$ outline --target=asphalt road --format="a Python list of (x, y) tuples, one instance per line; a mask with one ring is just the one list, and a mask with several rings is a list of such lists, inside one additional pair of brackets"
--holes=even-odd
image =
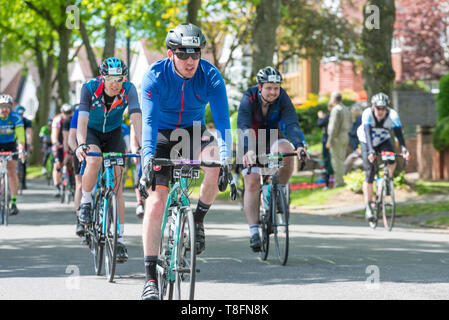
[[(420, 229), (399, 225), (389, 233), (382, 228), (371, 230), (364, 221), (331, 216), (318, 216), (296, 213), (291, 218), (289, 259), (286, 266), (280, 266), (272, 251), (267, 261), (262, 261), (249, 249), (249, 232), (244, 215), (237, 204), (216, 203), (205, 218), (206, 252), (197, 258), (200, 271), (197, 277), (196, 300), (254, 300), (365, 299), (372, 300), (417, 299), (449, 299), (449, 232), (444, 230)], [(124, 264), (118, 265), (115, 283), (109, 283), (104, 276), (94, 276), (92, 255), (75, 234), (75, 219), (72, 205), (62, 205), (52, 195), (53, 190), (41, 180), (29, 181), (29, 187), (19, 199), (20, 214), (10, 218), (10, 226), (0, 226), (0, 299), (58, 299), (100, 299), (139, 300), (144, 281), (144, 271), (141, 238), (141, 221), (135, 217), (135, 199), (131, 191), (126, 191), (127, 209), (127, 221), (125, 229), (125, 240), (128, 248), (129, 260)]]

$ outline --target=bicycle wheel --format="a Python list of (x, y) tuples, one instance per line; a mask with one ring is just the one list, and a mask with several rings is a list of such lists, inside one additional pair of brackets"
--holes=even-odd
[(161, 233), (160, 247), (160, 251), (156, 268), (158, 280), (159, 292), (159, 300), (172, 300), (173, 298), (174, 280), (168, 279), (169, 275), (170, 258), (172, 253), (173, 243), (173, 239), (171, 230), (172, 226), (171, 219), (171, 210), (169, 207), (168, 214), (166, 223)]
[(189, 207), (183, 207), (180, 212), (181, 216), (179, 238), (175, 252), (176, 256), (175, 257), (176, 264), (175, 269), (175, 299), (180, 300), (194, 300), (196, 273), (195, 227), (193, 213)]
[(104, 217), (106, 225), (104, 237), (105, 237), (105, 248), (106, 252), (105, 259), (105, 272), (109, 282), (112, 282), (114, 278), (116, 265), (117, 246), (118, 232), (118, 219), (117, 202), (115, 193), (111, 191), (107, 199), (107, 210)]
[[(261, 210), (260, 208), (259, 219), (259, 223), (261, 238), (261, 250), (259, 251), (259, 255), (261, 259), (265, 261), (267, 259), (269, 251), (269, 226), (271, 225), (270, 218), (270, 211), (263, 208)], [(263, 198), (262, 201), (264, 201)], [(262, 196), (262, 191), (261, 194)]]
[(1, 223), (6, 226), (8, 225), (8, 217), (9, 213), (7, 197), (7, 176), (6, 174), (2, 174), (0, 178), (0, 203), (1, 219), (2, 217)]
[(289, 244), (289, 208), (285, 194), (279, 187), (277, 187), (276, 194), (276, 199), (273, 198), (271, 207), (272, 221), (272, 227), (274, 235), (274, 240), (277, 256), (281, 264), (284, 265), (286, 264), (288, 258)]
[(386, 178), (384, 180), (381, 197), (382, 195), (382, 215), (385, 228), (389, 231), (391, 231), (393, 227), (395, 216), (395, 208), (394, 185), (394, 181), (390, 178)]
[(90, 238), (89, 245), (93, 258), (95, 274), (98, 275), (101, 275), (104, 253), (104, 242), (102, 238), (102, 228), (103, 220), (102, 222), (103, 211), (101, 197), (101, 191), (97, 189), (94, 199), (95, 199), (93, 213), (93, 221), (91, 226), (89, 226), (90, 232), (89, 231)]

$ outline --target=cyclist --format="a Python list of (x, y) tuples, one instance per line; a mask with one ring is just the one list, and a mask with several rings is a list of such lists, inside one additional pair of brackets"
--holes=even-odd
[[(368, 221), (373, 221), (375, 217), (372, 210), (373, 189), (372, 185), (375, 173), (374, 162), (376, 159), (376, 153), (384, 151), (394, 152), (395, 148), (391, 139), (390, 131), (392, 129), (401, 147), (401, 152), (405, 159), (409, 160), (409, 153), (406, 148), (405, 141), (402, 131), (402, 127), (399, 115), (395, 110), (390, 107), (390, 101), (389, 96), (381, 92), (374, 95), (371, 100), (371, 107), (364, 110), (362, 114), (362, 122), (357, 130), (357, 134), (361, 147), (363, 163), (366, 175), (363, 185), (364, 200), (366, 208), (365, 217)], [(390, 176), (393, 175), (396, 164), (393, 160), (388, 164)]]
[[(78, 146), (75, 153), (80, 162), (87, 160), (82, 182), (82, 193), (78, 218), (81, 224), (87, 225), (92, 222), (92, 197), (91, 193), (97, 182), (98, 173), (102, 163), (102, 159), (98, 157), (87, 157), (87, 152), (125, 152), (125, 145), (122, 136), (122, 128), (123, 114), (126, 108), (134, 125), (137, 137), (141, 140), (141, 112), (136, 87), (126, 79), (128, 68), (122, 60), (114, 57), (109, 57), (103, 61), (100, 67), (100, 76), (84, 84), (82, 88), (77, 127), (77, 138)], [(122, 263), (126, 262), (128, 258), (127, 250), (124, 241), (125, 207), (122, 189), (123, 168), (116, 165), (114, 169), (115, 177), (115, 187), (119, 216), (119, 227), (120, 233), (118, 238), (117, 253), (117, 262)]]
[[(80, 223), (78, 218), (79, 214), (79, 209), (82, 192), (82, 177), (80, 173), (80, 163), (76, 155), (73, 159), (73, 169), (75, 176), (75, 188), (74, 205), (77, 225), (76, 226), (76, 233), (79, 237), (83, 236), (85, 231), (84, 226)], [(71, 152), (75, 152), (75, 151), (78, 146), (76, 139), (77, 126), (78, 122), (79, 108), (76, 108), (72, 116), (70, 124), (68, 139), (68, 147)]]
[(19, 213), (17, 206), (18, 178), (16, 169), (17, 167), (17, 159), (19, 158), (23, 161), (25, 158), (24, 149), (25, 151), (25, 138), (24, 125), (20, 115), (11, 109), (13, 104), (13, 100), (11, 96), (7, 94), (0, 94), (0, 151), (6, 151), (15, 152), (19, 151), (19, 155), (13, 156), (13, 160), (7, 161), (7, 170), (10, 181), (11, 203), (10, 215), (15, 215)]
[(64, 158), (64, 140), (63, 129), (65, 120), (70, 117), (72, 113), (72, 105), (65, 103), (61, 106), (61, 113), (57, 115), (53, 118), (51, 134), (52, 150), (54, 158), (53, 175), (53, 181), (55, 189), (55, 197), (60, 197), (60, 183)]
[[(143, 136), (143, 173), (139, 188), (146, 197), (147, 188), (154, 183), (155, 187), (149, 190), (149, 196), (146, 202), (143, 223), (143, 240), (146, 280), (142, 295), (142, 300), (158, 299), (156, 267), (160, 241), (161, 224), (167, 198), (170, 173), (169, 168), (152, 167), (153, 156), (157, 158), (170, 158), (171, 153), (176, 155), (176, 148), (180, 147), (184, 154), (183, 158), (226, 161), (230, 158), (231, 144), (230, 139), (224, 140), (226, 130), (230, 129), (229, 110), (225, 83), (218, 69), (207, 61), (201, 58), (201, 50), (206, 46), (206, 39), (199, 27), (189, 23), (183, 23), (170, 30), (166, 37), (167, 57), (152, 64), (144, 76), (142, 88)], [(204, 175), (197, 207), (194, 214), (196, 233), (196, 250), (199, 255), (205, 250), (205, 238), (203, 220), (218, 192), (217, 182), (220, 168), (203, 168)], [(217, 140), (205, 130), (205, 107), (209, 103), (218, 136)], [(170, 140), (172, 134), (179, 137), (176, 133), (186, 133), (190, 139), (174, 139), (178, 141)], [(201, 137), (192, 137), (197, 131), (201, 131)], [(185, 149), (193, 151), (185, 155)]]
[[(250, 231), (250, 246), (255, 253), (261, 250), (261, 242), (258, 229), (260, 189), (260, 169), (255, 167), (248, 175), (248, 167), (256, 164), (256, 148), (258, 154), (275, 153), (292, 153), (295, 149), (300, 160), (303, 149), (305, 152), (305, 144), (304, 137), (299, 125), (297, 115), (291, 100), (285, 90), (281, 86), (283, 75), (276, 69), (268, 65), (257, 73), (257, 85), (247, 89), (241, 100), (238, 112), (238, 128), (242, 133), (239, 140), (239, 146), (243, 142), (243, 159), (236, 160), (244, 163), (242, 173), (244, 180), (244, 209)], [(279, 169), (279, 184), (284, 190), (294, 170), (294, 157), (288, 157), (283, 160), (284, 166)], [(285, 134), (281, 131), (280, 123), (282, 119), (283, 125)], [(265, 138), (259, 135), (265, 131)]]
[(52, 119), (48, 119), (48, 120), (47, 124), (41, 127), (39, 134), (41, 147), (41, 151), (43, 154), (42, 168), (41, 171), (42, 175), (45, 175), (47, 171), (46, 168), (46, 163), (51, 153), (52, 153), (51, 148), (52, 147), (51, 140), (51, 131)]
[[(24, 117), (24, 112), (25, 114), (26, 108), (20, 105), (16, 107), (16, 112), (20, 114), (21, 117), (24, 124), (25, 136), (25, 150), (27, 154), (29, 154), (33, 151), (32, 142), (32, 121)], [(19, 182), (22, 184), (22, 189), (27, 189), (26, 182), (26, 171), (27, 169), (26, 162), (22, 163), (19, 163), (19, 166), (22, 166), (23, 172), (22, 181)]]

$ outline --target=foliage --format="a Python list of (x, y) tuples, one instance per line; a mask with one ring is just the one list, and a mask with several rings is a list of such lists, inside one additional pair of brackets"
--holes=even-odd
[(442, 151), (449, 147), (449, 74), (448, 74), (441, 78), (439, 86), (440, 92), (437, 96), (436, 102), (437, 116), (437, 124), (434, 130), (433, 137), (433, 144), (436, 150)]
[(365, 177), (366, 175), (364, 171), (360, 169), (356, 169), (358, 170), (352, 171), (350, 172), (343, 177), (344, 181), (346, 185), (346, 188), (356, 193), (362, 193), (363, 182), (365, 181)]
[(403, 91), (422, 92), (430, 92), (430, 86), (426, 84), (422, 81), (418, 81), (408, 80), (406, 81), (400, 82), (396, 82), (394, 85), (394, 90), (399, 91)]
[(433, 145), (435, 149), (441, 152), (445, 150), (445, 149), (449, 147), (449, 115), (448, 117), (441, 119), (437, 124), (437, 125), (434, 130), (432, 140), (433, 138)]
[(449, 26), (449, 20), (447, 20), (448, 8), (447, 1), (435, 0), (429, 0), (422, 2), (418, 2), (414, 0), (401, 0), (401, 8), (397, 11), (395, 28), (396, 32), (395, 37), (401, 41), (402, 56), (402, 74), (404, 79), (418, 80), (421, 79), (437, 79), (442, 75), (441, 71), (449, 67), (449, 61), (445, 47), (441, 44), (448, 44), (447, 29)]

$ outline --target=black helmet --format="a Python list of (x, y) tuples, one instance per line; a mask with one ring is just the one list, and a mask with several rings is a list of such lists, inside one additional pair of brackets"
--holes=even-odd
[(100, 73), (102, 76), (113, 75), (122, 76), (126, 76), (128, 73), (128, 69), (125, 63), (120, 59), (114, 57), (110, 57), (106, 59), (105, 59), (100, 66)]
[(270, 66), (268, 66), (264, 68), (259, 70), (257, 74), (257, 80), (258, 84), (261, 84), (269, 82), (272, 83), (282, 83), (282, 76), (280, 72), (276, 69)]
[(206, 43), (206, 39), (202, 32), (200, 28), (190, 23), (183, 23), (178, 25), (174, 28), (169, 31), (166, 37), (166, 48), (169, 49), (186, 48), (201, 49), (205, 47)]
[(376, 107), (381, 106), (388, 106), (390, 105), (390, 101), (389, 96), (381, 92), (376, 94), (371, 98), (371, 104)]

